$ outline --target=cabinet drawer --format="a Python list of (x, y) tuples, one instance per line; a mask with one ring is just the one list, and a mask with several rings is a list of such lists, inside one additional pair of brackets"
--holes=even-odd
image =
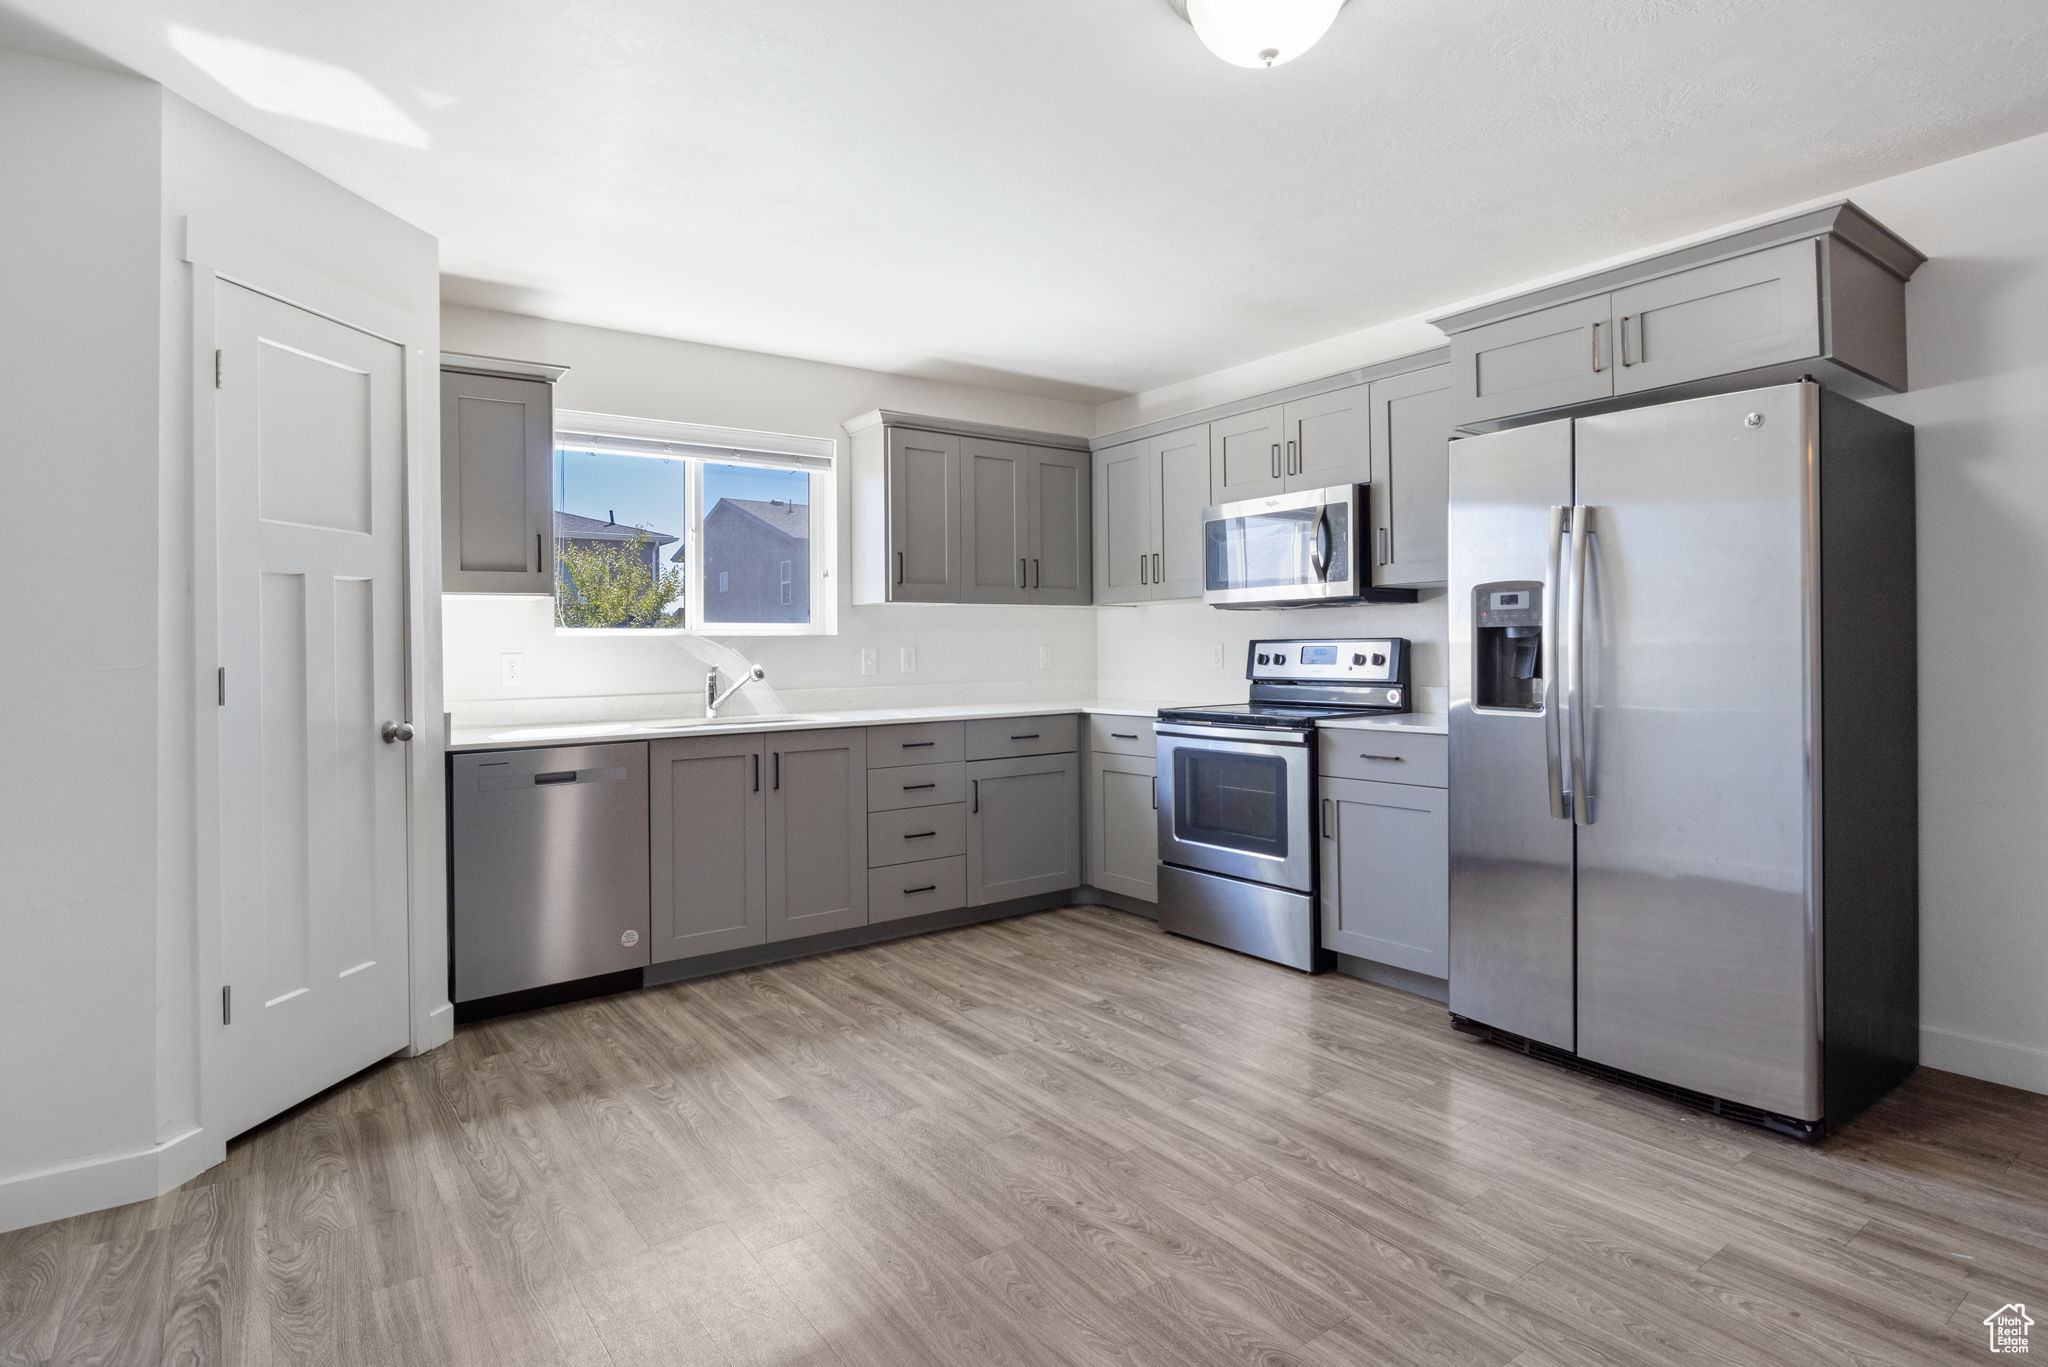
[(1320, 733), (1320, 772), (1324, 777), (1400, 783), (1441, 788), (1447, 786), (1447, 738), (1439, 735), (1404, 735), (1396, 732), (1361, 729), (1324, 728)]
[(963, 855), (872, 870), (869, 876), (869, 920), (871, 924), (960, 908), (966, 904), (966, 861)]
[(1090, 750), (1095, 753), (1116, 754), (1150, 757), (1156, 756), (1153, 718), (1116, 715), (1095, 715), (1088, 718), (1090, 730)]
[(970, 761), (1022, 756), (1075, 752), (1078, 748), (1079, 716), (1072, 714), (1060, 715), (986, 719), (967, 722), (965, 726), (965, 758)]
[(959, 804), (931, 807), (913, 807), (869, 814), (868, 864), (872, 868), (965, 855), (965, 808)]
[(867, 808), (870, 813), (908, 808), (962, 803), (966, 796), (966, 777), (964, 765), (960, 763), (904, 766), (869, 771), (867, 775)]
[(963, 725), (959, 722), (932, 722), (868, 728), (867, 737), (868, 768), (875, 769), (900, 766), (956, 762), (963, 758)]

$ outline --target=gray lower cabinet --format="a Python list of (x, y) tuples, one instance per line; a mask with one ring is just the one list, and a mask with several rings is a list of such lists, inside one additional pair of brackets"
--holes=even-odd
[(1449, 367), (1437, 366), (1373, 381), (1370, 386), (1371, 464), (1369, 495), (1372, 530), (1373, 584), (1378, 587), (1426, 587), (1444, 584), (1447, 580), (1449, 451), (1453, 427)]
[(1155, 757), (1098, 751), (1090, 756), (1089, 774), (1087, 884), (1145, 902), (1157, 902), (1158, 829)]
[(873, 869), (869, 874), (870, 922), (876, 924), (961, 908), (966, 905), (966, 857), (955, 856)]
[(764, 739), (766, 779), (766, 939), (772, 942), (861, 926), (868, 923), (866, 733), (861, 727), (829, 730), (770, 733)]
[(452, 593), (552, 594), (554, 580), (552, 490), (553, 416), (552, 383), (545, 379), (442, 371), (442, 452), (443, 590)]
[(979, 761), (966, 764), (970, 794), (965, 868), (967, 905), (978, 905), (1075, 888), (1082, 883), (1079, 818), (1080, 798), (1078, 755), (1066, 753)]
[(1331, 950), (1438, 978), (1448, 978), (1448, 792), (1443, 788), (1342, 778), (1324, 778), (1320, 784), (1322, 944)]
[(767, 796), (763, 780), (764, 736), (756, 734), (676, 738), (650, 743), (651, 960), (658, 963), (762, 944), (767, 940)]

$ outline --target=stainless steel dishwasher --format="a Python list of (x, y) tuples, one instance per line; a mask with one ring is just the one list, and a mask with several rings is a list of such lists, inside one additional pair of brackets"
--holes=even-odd
[(453, 1000), (460, 1004), (645, 967), (649, 962), (648, 752), (644, 742), (455, 754), (450, 763)]

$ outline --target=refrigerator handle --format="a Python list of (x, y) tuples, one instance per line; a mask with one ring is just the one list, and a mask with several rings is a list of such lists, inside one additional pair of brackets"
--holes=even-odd
[(1540, 628), (1544, 668), (1543, 698), (1549, 805), (1553, 819), (1571, 820), (1570, 802), (1563, 770), (1560, 710), (1564, 695), (1560, 683), (1559, 620), (1558, 603), (1562, 590), (1561, 567), (1561, 541), (1567, 530), (1567, 508), (1562, 505), (1551, 505)]
[(1593, 825), (1594, 786), (1590, 770), (1584, 697), (1584, 658), (1588, 551), (1593, 532), (1592, 507), (1578, 504), (1571, 509), (1572, 548), (1571, 559), (1571, 623), (1567, 647), (1568, 661), (1568, 706), (1571, 736), (1570, 756), (1573, 792), (1572, 814), (1575, 825)]

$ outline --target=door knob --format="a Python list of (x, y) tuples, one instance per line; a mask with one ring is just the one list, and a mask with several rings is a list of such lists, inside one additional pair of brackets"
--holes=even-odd
[(411, 723), (403, 721), (387, 721), (382, 724), (380, 735), (386, 744), (411, 741), (414, 737), (414, 728)]

